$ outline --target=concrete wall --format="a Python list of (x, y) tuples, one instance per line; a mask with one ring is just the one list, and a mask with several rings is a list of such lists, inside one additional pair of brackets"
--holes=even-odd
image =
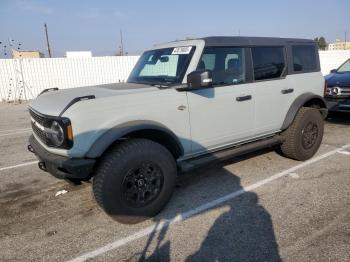
[[(130, 72), (137, 61), (138, 56), (124, 56), (120, 57), (114, 56), (108, 57), (72, 58), (52, 58), (30, 59), (0, 59), (0, 101), (4, 101), (25, 100), (35, 98), (43, 89), (57, 87), (61, 89), (109, 83), (126, 81)], [(350, 57), (350, 50), (340, 50), (338, 51), (320, 51), (321, 70), (324, 75), (328, 74), (330, 70), (336, 68)]]
[(337, 68), (348, 59), (350, 58), (350, 50), (334, 50), (330, 51), (321, 51), (319, 52), (321, 68), (323, 75), (327, 75), (331, 69), (335, 69)]
[(137, 61), (138, 56), (130, 56), (116, 57), (113, 56), (109, 57), (75, 58), (52, 58), (30, 59), (0, 59), (0, 101), (4, 101), (25, 100), (34, 98), (43, 90), (47, 88), (57, 87), (61, 89), (109, 83), (126, 81), (130, 72)]

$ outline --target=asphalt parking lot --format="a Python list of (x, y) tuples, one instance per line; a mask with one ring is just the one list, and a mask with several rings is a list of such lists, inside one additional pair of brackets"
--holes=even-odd
[[(122, 225), (112, 220), (100, 210), (94, 200), (89, 182), (79, 186), (72, 186), (63, 181), (58, 180), (38, 169), (34, 156), (26, 148), (30, 125), (26, 104), (12, 105), (0, 103), (0, 261), (146, 261), (330, 261), (350, 261), (350, 115), (338, 115), (326, 121), (324, 141), (315, 158), (303, 163), (284, 158), (273, 151), (268, 150), (185, 175), (179, 178), (175, 192), (169, 204), (157, 217), (135, 225)], [(68, 190), (66, 194), (55, 196), (59, 190)]]

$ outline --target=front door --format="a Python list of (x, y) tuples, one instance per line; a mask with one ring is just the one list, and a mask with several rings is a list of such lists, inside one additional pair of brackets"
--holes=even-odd
[(252, 85), (247, 84), (246, 63), (246, 53), (244, 48), (222, 47), (208, 47), (205, 48), (197, 69), (202, 69), (211, 70), (213, 75), (213, 88), (210, 88), (187, 92), (188, 103), (189, 107), (192, 144), (192, 153), (199, 153), (203, 151), (216, 149), (228, 145), (235, 143), (253, 136), (254, 130), (254, 111), (255, 99)]

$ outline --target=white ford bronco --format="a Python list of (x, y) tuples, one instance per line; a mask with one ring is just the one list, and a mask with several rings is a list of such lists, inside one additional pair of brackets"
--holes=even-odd
[(156, 46), (144, 52), (133, 69), (126, 83), (117, 83), (61, 90), (56, 88), (44, 90), (29, 106), (33, 131), (27, 148), (39, 158), (39, 167), (58, 178), (70, 180), (76, 183), (92, 179), (94, 194), (97, 202), (108, 215), (121, 222), (132, 223), (157, 214), (169, 200), (173, 191), (177, 175), (213, 161), (220, 161), (267, 147), (276, 147), (287, 157), (301, 161), (311, 158), (319, 148), (323, 135), (323, 119), (328, 114), (323, 96), (325, 80), (320, 72), (319, 56), (316, 44), (312, 40), (296, 39), (248, 37), (207, 37), (199, 39), (172, 42)]

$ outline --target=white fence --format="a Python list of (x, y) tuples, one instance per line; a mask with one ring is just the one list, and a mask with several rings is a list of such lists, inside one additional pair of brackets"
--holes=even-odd
[(34, 98), (43, 90), (47, 88), (57, 87), (61, 89), (68, 88), (93, 85), (126, 81), (131, 70), (137, 61), (138, 56), (132, 56), (114, 57), (73, 58), (53, 58), (31, 59), (0, 59), (0, 101), (26, 100)]
[[(109, 57), (73, 58), (53, 58), (31, 59), (0, 59), (0, 101), (26, 100), (36, 97), (43, 89), (57, 87), (61, 89), (68, 88), (126, 81), (130, 72), (137, 60), (139, 56), (126, 56), (120, 57)], [(339, 51), (320, 51), (321, 70), (324, 75), (328, 74), (330, 70), (336, 68), (350, 57), (350, 50), (341, 50)]]

